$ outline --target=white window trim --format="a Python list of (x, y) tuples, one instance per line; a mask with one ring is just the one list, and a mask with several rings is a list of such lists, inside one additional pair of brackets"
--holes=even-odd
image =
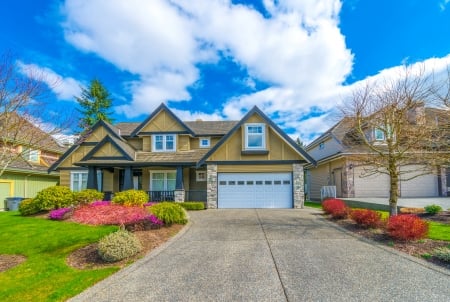
[[(203, 171), (196, 171), (196, 181), (199, 182), (205, 182), (207, 179), (207, 171), (205, 170)], [(204, 174), (204, 177), (199, 176), (202, 174)]]
[[(34, 162), (38, 162), (40, 161), (40, 157), (41, 153), (40, 150), (23, 147), (23, 152), (22, 150), (23, 157), (25, 160)], [(36, 160), (32, 159), (31, 157), (32, 153), (35, 158), (36, 156)]]
[[(165, 173), (166, 175), (165, 174), (164, 190), (162, 191), (170, 191), (167, 189), (167, 173), (175, 173), (176, 176), (176, 170), (151, 170), (149, 171), (150, 175), (150, 180), (149, 185), (150, 191), (154, 191), (152, 187), (153, 175), (153, 173)], [(175, 179), (176, 181), (176, 178)]]
[[(152, 152), (176, 152), (177, 146), (177, 142), (176, 144), (177, 139), (177, 135), (175, 134), (156, 134), (152, 135)], [(163, 138), (163, 149), (159, 150), (156, 149), (156, 136), (162, 136)], [(166, 149), (166, 144), (167, 138), (168, 136), (172, 136), (174, 138), (173, 141), (173, 149)]]
[[(385, 134), (382, 130), (378, 128), (374, 128), (373, 137), (374, 137), (374, 141), (381, 142), (385, 141), (386, 139)], [(377, 138), (377, 132), (382, 134), (382, 138)]]
[[(266, 150), (266, 125), (263, 123), (247, 123), (249, 124), (245, 124), (245, 149), (248, 150)], [(248, 145), (248, 134), (249, 136), (248, 129), (250, 127), (262, 127), (262, 133), (260, 134), (262, 137), (262, 146), (258, 147), (252, 147)], [(257, 135), (253, 133), (252, 133), (252, 135)]]
[[(80, 191), (85, 189), (87, 188), (74, 188), (73, 185), (73, 175), (76, 174), (86, 174), (86, 180), (87, 178), (88, 171), (71, 171), (70, 174), (70, 189), (73, 191)], [(98, 191), (101, 192), (102, 192), (103, 188), (103, 177), (102, 172), (101, 170), (97, 170), (97, 179)]]
[[(199, 147), (202, 148), (209, 148), (210, 146), (210, 137), (199, 137)], [(202, 145), (202, 141), (205, 140), (207, 140), (207, 145)]]

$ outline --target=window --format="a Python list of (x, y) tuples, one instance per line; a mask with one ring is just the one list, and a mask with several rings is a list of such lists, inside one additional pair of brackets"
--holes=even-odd
[(23, 148), (23, 153), (22, 151), (23, 157), (24, 159), (28, 161), (39, 162), (39, 150), (36, 150), (27, 148)]
[[(79, 172), (71, 172), (71, 179), (70, 186), (71, 190), (76, 192), (81, 191), (87, 188), (88, 171), (81, 171)], [(101, 171), (97, 171), (97, 182), (98, 186), (97, 190), (102, 192), (102, 173)]]
[(319, 150), (323, 150), (325, 145), (324, 142), (321, 142), (319, 145)]
[(154, 152), (175, 151), (176, 151), (176, 139), (174, 134), (170, 134), (168, 135), (153, 135), (152, 140), (153, 144), (152, 145), (152, 151)]
[(375, 128), (374, 131), (374, 140), (379, 141), (383, 141), (385, 140), (385, 136), (384, 132), (380, 129), (379, 128)]
[(176, 182), (176, 171), (153, 171), (152, 173), (151, 171), (150, 190), (153, 191), (171, 191), (175, 190)]
[(265, 125), (263, 124), (246, 124), (245, 127), (245, 149), (265, 149)]
[(201, 137), (200, 139), (199, 137), (199, 142), (200, 148), (209, 148), (210, 146), (210, 138), (208, 137)]
[(206, 175), (207, 175), (206, 171), (196, 171), (196, 181), (199, 182), (206, 181), (207, 179)]

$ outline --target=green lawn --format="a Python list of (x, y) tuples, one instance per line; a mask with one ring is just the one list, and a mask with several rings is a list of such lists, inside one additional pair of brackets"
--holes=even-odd
[(94, 270), (77, 270), (66, 265), (65, 261), (67, 256), (73, 251), (78, 248), (98, 240), (105, 235), (117, 230), (117, 227), (111, 226), (92, 227), (66, 222), (52, 221), (45, 219), (20, 216), (16, 210), (12, 212), (0, 212), (0, 254), (19, 254), (28, 257), (25, 262), (0, 274), (0, 301), (64, 301), (118, 270), (118, 268), (113, 268)]
[[(436, 240), (439, 240), (450, 241), (450, 225), (446, 224), (438, 223), (434, 222), (430, 222), (429, 225), (429, 233), (428, 238)], [(320, 203), (314, 202), (304, 202), (305, 206), (310, 207), (321, 209), (322, 208)], [(389, 212), (385, 211), (376, 211), (382, 214), (382, 219), (387, 219), (389, 216)]]

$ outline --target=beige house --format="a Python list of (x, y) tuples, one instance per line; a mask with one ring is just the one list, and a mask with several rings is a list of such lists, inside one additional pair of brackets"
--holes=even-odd
[[(323, 196), (332, 193), (341, 198), (364, 198), (389, 197), (390, 183), (388, 174), (379, 174), (368, 175), (368, 168), (354, 159), (366, 151), (365, 147), (346, 143), (352, 130), (348, 120), (342, 119), (325, 133), (308, 145), (305, 149), (317, 162), (317, 166), (307, 165), (305, 174), (307, 186), (306, 193), (310, 200), (320, 200)], [(400, 181), (400, 187), (399, 196), (405, 198), (414, 198), (448, 196), (450, 192), (450, 171), (449, 167), (438, 166), (432, 171), (426, 172), (423, 165), (419, 163), (411, 163), (400, 168), (412, 179), (405, 181)], [(367, 136), (374, 140), (378, 140), (382, 143), (382, 135), (374, 129), (367, 129)]]
[(87, 135), (66, 152), (48, 171), (60, 171), (60, 183), (76, 191), (86, 188), (95, 188), (105, 193), (105, 197), (109, 198), (115, 192), (133, 188), (147, 191), (151, 200), (196, 201), (206, 201), (209, 208), (283, 208), (302, 207), (304, 200), (304, 173), (303, 166), (310, 163), (315, 164), (314, 160), (262, 112), (256, 106), (239, 121), (181, 121), (166, 105), (162, 104), (141, 123), (119, 123), (114, 126), (102, 121), (98, 122)]

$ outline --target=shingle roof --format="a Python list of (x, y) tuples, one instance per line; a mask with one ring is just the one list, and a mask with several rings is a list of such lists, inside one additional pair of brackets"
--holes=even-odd
[(208, 149), (193, 149), (195, 150), (181, 151), (175, 153), (169, 152), (141, 152), (137, 153), (136, 158), (136, 162), (144, 162), (167, 163), (196, 163), (207, 153)]
[(239, 121), (186, 121), (185, 124), (187, 126), (195, 133), (195, 135), (201, 136), (202, 135), (206, 136), (211, 135), (224, 135), (230, 131)]
[(120, 130), (120, 135), (123, 136), (130, 136), (130, 135), (140, 124), (141, 123), (133, 122), (122, 122), (114, 125), (116, 128)]

